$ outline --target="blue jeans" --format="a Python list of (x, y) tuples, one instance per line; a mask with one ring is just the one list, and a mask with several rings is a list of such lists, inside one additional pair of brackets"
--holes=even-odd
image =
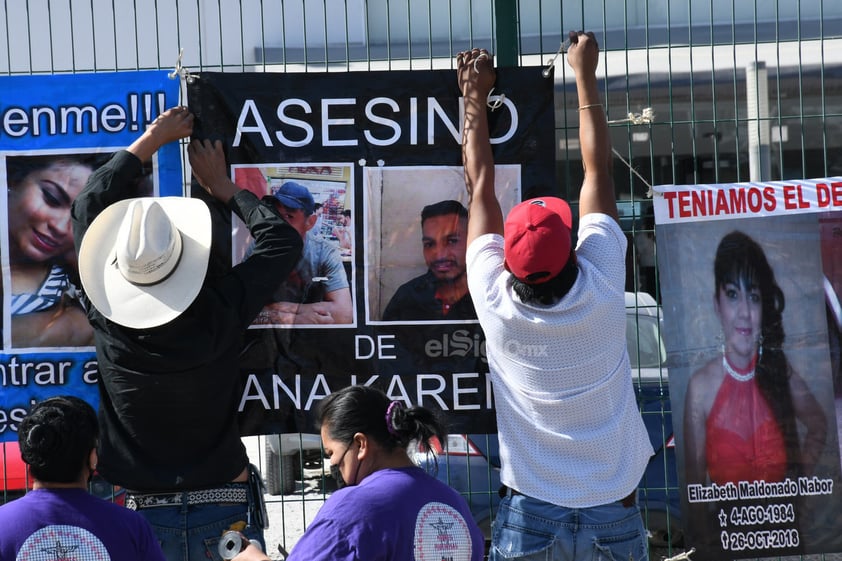
[[(218, 551), (218, 544), (224, 532), (237, 522), (249, 523), (249, 504), (214, 504), (184, 505), (178, 506), (143, 508), (137, 511), (150, 522), (162, 548), (167, 561), (218, 561), (222, 559)], [(263, 531), (254, 524), (250, 524), (241, 532), (251, 540), (260, 541), (261, 548), (265, 551)]]
[(648, 561), (647, 536), (638, 504), (626, 508), (620, 502), (580, 509), (562, 507), (522, 495), (512, 495), (502, 498), (493, 527), (489, 561), (506, 561), (514, 559), (532, 561)]

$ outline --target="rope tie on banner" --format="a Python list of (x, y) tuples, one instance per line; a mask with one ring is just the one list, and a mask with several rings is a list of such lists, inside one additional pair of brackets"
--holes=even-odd
[(182, 65), (184, 49), (180, 48), (176, 63), (172, 72), (167, 75), (171, 79), (175, 79), (179, 78), (183, 79), (187, 81), (192, 77), (188, 69)]
[[(493, 111), (495, 111), (503, 105), (505, 98), (505, 94), (502, 94), (491, 96), (495, 88), (491, 88), (487, 97), (486, 105)], [(475, 73), (480, 73), (477, 64), (480, 60), (489, 58), (487, 54), (483, 52), (478, 55), (473, 61), (473, 68)]]
[(612, 147), (612, 151), (631, 171), (636, 177), (642, 181), (647, 188), (646, 197), (648, 198), (652, 198), (654, 193), (652, 185), (626, 160), (623, 157), (616, 149)]
[(501, 94), (493, 96), (492, 95), (495, 88), (492, 88), (489, 92), (487, 99), (487, 105), (492, 112), (497, 110), (503, 105), (505, 98), (505, 94)]
[[(622, 119), (608, 121), (608, 124), (623, 124), (627, 123), (633, 125), (647, 125), (653, 123), (655, 116), (654, 111), (650, 108), (644, 108), (640, 114), (628, 113), (626, 118)], [(612, 152), (630, 169), (632, 173), (646, 185), (647, 189), (646, 197), (652, 198), (654, 194), (652, 186), (618, 151), (612, 147)]]
[(561, 42), (557, 51), (553, 57), (546, 63), (546, 67), (542, 71), (542, 75), (545, 79), (550, 77), (551, 70), (554, 65), (557, 58), (562, 54), (566, 53), (570, 46), (570, 40), (569, 38)]
[(192, 83), (193, 78), (188, 69), (182, 65), (184, 49), (180, 48), (173, 71), (168, 74), (168, 79), (179, 79), (179, 105), (184, 105), (187, 97), (186, 92), (186, 87), (188, 83)]
[(474, 71), (475, 73), (479, 73), (479, 68), (478, 70), (477, 64), (480, 60), (489, 58), (487, 54), (483, 52), (478, 55), (473, 61), (473, 65)]

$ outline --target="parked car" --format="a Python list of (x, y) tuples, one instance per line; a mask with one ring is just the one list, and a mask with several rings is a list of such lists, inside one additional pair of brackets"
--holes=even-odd
[[(652, 546), (679, 545), (683, 539), (681, 523), (680, 503), (667, 371), (665, 367), (666, 351), (661, 334), (661, 318), (660, 307), (651, 295), (644, 293), (626, 293), (627, 323), (626, 333), (634, 385), (643, 419), (655, 451), (642, 478), (639, 489), (639, 500)], [(468, 499), (475, 519), (485, 533), (486, 539), (490, 539), (490, 524), (499, 504), (500, 470), (499, 447), (496, 434), (449, 435), (447, 447), (436, 446), (438, 468), (437, 477), (452, 486)], [(430, 455), (420, 451), (416, 453), (416, 462), (432, 473), (436, 468)]]
[(655, 453), (651, 458), (639, 486), (639, 499), (649, 534), (650, 543), (657, 546), (678, 546), (684, 541), (681, 523), (680, 498), (667, 369), (664, 367), (666, 352), (662, 336), (662, 317), (660, 307), (652, 296), (642, 292), (634, 293), (626, 292), (627, 323), (626, 336), (638, 404)]
[(321, 467), (323, 458), (323, 451), (320, 435), (309, 433), (286, 433), (266, 436), (264, 445), (265, 459), (265, 467), (263, 475), (266, 483), (266, 490), (268, 494), (273, 495), (290, 494), (296, 492), (296, 481), (301, 480), (304, 468), (313, 467)]
[(31, 488), (31, 481), (28, 475), (26, 465), (21, 458), (18, 442), (12, 442), (0, 443), (0, 451), (2, 451), (2, 464), (0, 464), (0, 486), (2, 486), (2, 504), (22, 496), (28, 488)]
[[(0, 443), (0, 491), (1, 505), (23, 496), (26, 492), (32, 489), (32, 479), (28, 472), (27, 467), (21, 457), (18, 441)], [(89, 483), (89, 491), (97, 497), (123, 505), (125, 500), (125, 490), (118, 486), (113, 486), (95, 472)]]

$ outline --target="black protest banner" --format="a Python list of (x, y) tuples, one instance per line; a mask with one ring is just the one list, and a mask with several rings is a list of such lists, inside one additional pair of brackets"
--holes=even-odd
[[(313, 432), (312, 412), (318, 401), (339, 387), (357, 383), (376, 384), (396, 399), (442, 411), (453, 432), (493, 432), (495, 423), (484, 338), (467, 295), (453, 302), (444, 292), (459, 286), (464, 276), (464, 247), (458, 248), (459, 235), (452, 232), (447, 243), (422, 229), (421, 214), (424, 207), (454, 208), (467, 203), (461, 164), (461, 101), (454, 70), (283, 74), (263, 73), (201, 73), (188, 80), (188, 104), (196, 116), (195, 137), (223, 140), (235, 183), (262, 196), (272, 196), (286, 207), (304, 208), (301, 229), (306, 249), (291, 278), (279, 279), (279, 289), (249, 330), (242, 358), (243, 393), (239, 397), (243, 433)], [(499, 68), (496, 86), (489, 100), (491, 138), (497, 167), (496, 189), (505, 212), (524, 197), (555, 192), (553, 80), (542, 75), (542, 68)], [(249, 254), (250, 236), (237, 217), (232, 218), (231, 259), (235, 264)], [(457, 249), (449, 253), (441, 246), (453, 243)]]

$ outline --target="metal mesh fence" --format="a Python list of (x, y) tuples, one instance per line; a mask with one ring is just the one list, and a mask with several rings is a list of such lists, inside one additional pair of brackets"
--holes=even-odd
[[(604, 53), (599, 70), (615, 155), (615, 175), (622, 225), (629, 238), (627, 291), (647, 291), (659, 300), (656, 268), (642, 258), (656, 246), (649, 193), (651, 185), (790, 179), (842, 175), (842, 8), (838, 0), (610, 0), (567, 2), (541, 0), (6, 0), (0, 7), (0, 23), (6, 40), (0, 41), (0, 75), (20, 75), (184, 68), (197, 71), (339, 72), (363, 70), (454, 68), (454, 53), (476, 45), (494, 50), (499, 65), (555, 65), (557, 169), (562, 194), (575, 204), (582, 175), (578, 146), (575, 86), (559, 49), (568, 30), (586, 29), (596, 31)], [(250, 451), (281, 493), (270, 499), (272, 526), (269, 540), (289, 550), (330, 490), (320, 455), (304, 453), (304, 447), (281, 450), (283, 443), (253, 436)], [(662, 427), (662, 477), (644, 481), (640, 490), (645, 508), (648, 498), (679, 493), (673, 464), (668, 457), (672, 435), (668, 381), (661, 357), (651, 364), (661, 375), (640, 404), (646, 421)], [(669, 553), (682, 544), (680, 520), (664, 517), (668, 509), (646, 511), (647, 521), (664, 532), (652, 538)], [(642, 318), (634, 303), (629, 341), (631, 354), (643, 357)], [(489, 501), (496, 489), (478, 491), (478, 500)]]

